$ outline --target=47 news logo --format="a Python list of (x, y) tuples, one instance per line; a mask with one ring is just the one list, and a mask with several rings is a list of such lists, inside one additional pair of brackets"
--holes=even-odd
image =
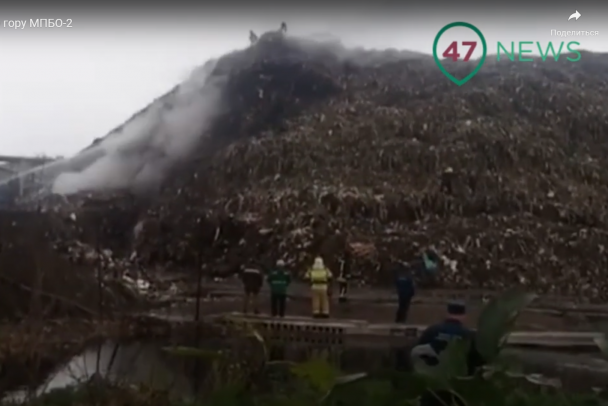
[[(453, 82), (459, 86), (463, 85), (479, 72), (485, 61), (487, 53), (487, 46), (485, 38), (482, 33), (478, 28), (471, 24), (463, 22), (454, 22), (443, 27), (438, 33), (435, 38), (433, 46), (433, 54), (436, 64), (444, 75)], [(558, 47), (551, 41), (544, 45), (537, 41), (511, 41), (509, 46), (497, 40), (496, 47), (496, 60), (500, 61), (502, 56), (507, 58), (511, 61), (516, 61), (516, 55), (518, 62), (533, 62), (536, 60), (525, 55), (538, 51), (543, 62), (552, 56), (555, 61), (558, 61), (565, 47), (570, 55), (576, 55), (576, 57), (567, 56), (566, 59), (571, 62), (578, 62), (581, 58), (581, 53), (573, 47), (580, 46), (580, 42), (572, 41), (566, 43), (562, 41)], [(473, 31), (479, 39), (479, 41), (461, 41), (460, 43), (464, 49), (464, 58), (459, 51), (459, 41), (452, 41), (443, 52), (441, 56), (446, 59), (441, 60), (438, 55), (438, 47), (440, 38), (450, 29), (457, 27), (463, 27)], [(462, 79), (458, 79), (448, 72), (442, 62), (446, 60), (469, 62), (479, 42), (482, 46), (482, 54), (476, 66), (471, 73)]]
[[(461, 55), (458, 52), (458, 41), (453, 41), (443, 53), (442, 56), (447, 59), (450, 59), (454, 62), (458, 61)], [(477, 41), (462, 41), (462, 46), (469, 47), (465, 56), (461, 61), (468, 62), (472, 55), (475, 50), (477, 45)]]

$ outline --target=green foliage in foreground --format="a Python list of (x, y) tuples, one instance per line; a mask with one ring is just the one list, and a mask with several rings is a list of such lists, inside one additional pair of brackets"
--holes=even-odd
[[(168, 394), (151, 391), (140, 387), (124, 388), (93, 383), (76, 388), (68, 388), (54, 391), (27, 403), (32, 406), (120, 405), (181, 406), (205, 405), (214, 406), (368, 406), (424, 405), (420, 398), (442, 394), (446, 406), (457, 404), (461, 406), (581, 406), (608, 405), (607, 399), (600, 390), (580, 394), (562, 391), (559, 381), (513, 373), (514, 367), (502, 354), (505, 338), (521, 310), (535, 299), (534, 295), (511, 291), (492, 301), (484, 308), (477, 327), (478, 336), (475, 344), (463, 341), (452, 343), (441, 356), (439, 365), (431, 367), (416, 362), (410, 372), (397, 372), (393, 370), (373, 371), (358, 374), (344, 375), (321, 356), (303, 363), (273, 362), (269, 360), (266, 344), (262, 336), (248, 324), (240, 324), (240, 333), (248, 338), (246, 344), (220, 352), (211, 352), (188, 347), (165, 348), (170, 354), (208, 364), (208, 371), (201, 383), (200, 396), (196, 399), (171, 399)], [(479, 352), (490, 362), (473, 376), (466, 376), (466, 354), (471, 345), (476, 345)], [(598, 340), (598, 345), (608, 356), (606, 340)]]

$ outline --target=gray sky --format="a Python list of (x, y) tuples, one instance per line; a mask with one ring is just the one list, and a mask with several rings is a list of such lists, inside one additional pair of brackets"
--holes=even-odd
[[(240, 10), (237, 16), (223, 11), (203, 9), (188, 13), (139, 15), (85, 11), (48, 11), (32, 7), (22, 10), (0, 7), (0, 21), (50, 17), (72, 20), (72, 28), (13, 29), (0, 25), (0, 154), (23, 155), (71, 155), (122, 123), (138, 110), (187, 77), (191, 69), (209, 59), (248, 45), (248, 30), (252, 29), (259, 33), (277, 28), (285, 20), (292, 35), (332, 32), (347, 45), (357, 45), (369, 48), (399, 48), (431, 53), (433, 40), (440, 28), (453, 21), (465, 21), (476, 25), (483, 33), (488, 44), (488, 53), (495, 53), (496, 41), (579, 41), (583, 49), (608, 52), (608, 29), (602, 30), (608, 18), (608, 6), (576, 3), (570, 5), (557, 5), (549, 10), (502, 11), (438, 10), (362, 10), (353, 8), (348, 12), (298, 10), (294, 8), (282, 10)], [(600, 30), (600, 37), (559, 38), (550, 36), (550, 29)], [(565, 21), (576, 8), (582, 14), (580, 21)]]

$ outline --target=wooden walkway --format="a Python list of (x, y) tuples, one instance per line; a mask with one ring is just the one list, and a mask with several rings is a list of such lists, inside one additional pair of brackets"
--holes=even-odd
[[(308, 317), (290, 316), (283, 318), (275, 318), (264, 315), (247, 315), (237, 312), (228, 313), (206, 316), (203, 322), (216, 321), (234, 325), (238, 325), (244, 322), (252, 325), (267, 339), (277, 341), (309, 344), (357, 346), (366, 345), (403, 345), (412, 344), (417, 339), (427, 326), (423, 325), (402, 325), (391, 323), (371, 323), (365, 320), (331, 319), (313, 319)], [(538, 332), (524, 331), (515, 331), (510, 334), (507, 341), (507, 346), (518, 347), (535, 347), (571, 350), (599, 350), (595, 342), (596, 338), (601, 338), (604, 334), (593, 332), (575, 332), (553, 331)], [(193, 318), (177, 315), (148, 314), (149, 317), (171, 323), (188, 324), (194, 324)]]

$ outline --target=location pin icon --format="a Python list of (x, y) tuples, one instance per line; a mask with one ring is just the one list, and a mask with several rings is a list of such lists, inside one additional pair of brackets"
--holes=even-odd
[[(433, 56), (437, 65), (443, 74), (454, 83), (459, 86), (461, 86), (477, 74), (485, 60), (487, 52), (487, 45), (484, 36), (478, 28), (471, 24), (464, 22), (453, 22), (443, 27), (438, 33), (435, 38), (433, 46)], [(445, 32), (454, 27), (463, 27), (474, 31), (480, 39), (482, 46), (482, 55), (476, 67), (469, 75), (462, 79), (458, 79), (448, 72), (442, 64), (442, 62), (439, 58), (437, 51), (439, 40)]]

